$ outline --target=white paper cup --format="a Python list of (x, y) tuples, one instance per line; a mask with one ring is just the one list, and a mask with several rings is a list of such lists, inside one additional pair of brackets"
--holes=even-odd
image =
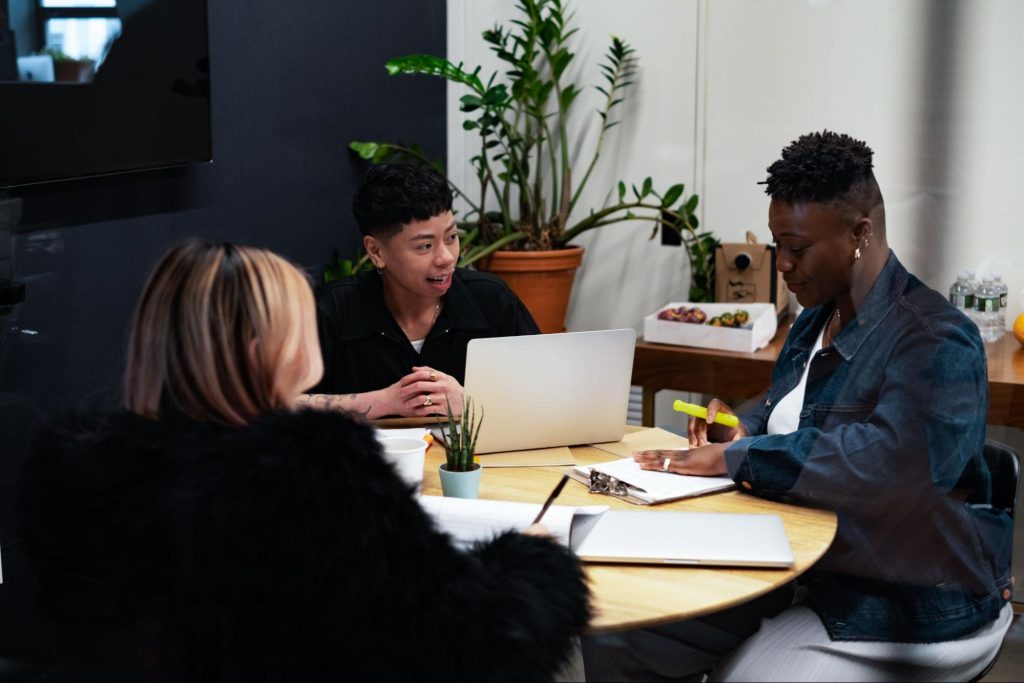
[(427, 442), (421, 438), (407, 437), (384, 437), (379, 440), (382, 445), (385, 459), (392, 463), (400, 477), (411, 486), (415, 486), (417, 495), (421, 491), (424, 474), (425, 453), (428, 446)]

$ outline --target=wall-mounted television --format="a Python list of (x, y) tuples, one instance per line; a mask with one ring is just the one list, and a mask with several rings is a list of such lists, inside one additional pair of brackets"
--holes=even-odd
[(212, 159), (207, 0), (0, 0), (0, 188), (202, 162)]

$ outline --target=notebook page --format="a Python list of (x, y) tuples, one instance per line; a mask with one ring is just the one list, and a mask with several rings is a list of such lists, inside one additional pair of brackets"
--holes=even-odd
[[(438, 528), (452, 536), (453, 540), (458, 547), (466, 549), (478, 541), (488, 540), (501, 533), (510, 530), (520, 531), (529, 526), (541, 509), (541, 504), (431, 496), (420, 496), (419, 502)], [(568, 547), (573, 517), (577, 514), (601, 514), (608, 506), (589, 506), (583, 507), (551, 505), (540, 523), (551, 532), (553, 539)]]

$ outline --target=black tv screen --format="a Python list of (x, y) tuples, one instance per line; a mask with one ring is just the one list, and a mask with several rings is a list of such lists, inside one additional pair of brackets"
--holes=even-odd
[(4, 187), (209, 161), (211, 157), (210, 89), (206, 0), (0, 0), (0, 187)]

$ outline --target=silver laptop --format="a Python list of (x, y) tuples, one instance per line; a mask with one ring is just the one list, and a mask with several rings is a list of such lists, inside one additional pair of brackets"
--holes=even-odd
[(581, 559), (595, 562), (661, 564), (741, 566), (787, 568), (793, 564), (793, 554), (780, 517), (770, 514), (705, 513), (674, 511), (634, 511), (610, 510), (601, 515), (577, 515), (573, 520), (570, 547)]
[(468, 342), (464, 390), (485, 413), (476, 450), (483, 454), (504, 451), (617, 441), (622, 438), (626, 421), (636, 333), (633, 329), (609, 330), (475, 339)]

